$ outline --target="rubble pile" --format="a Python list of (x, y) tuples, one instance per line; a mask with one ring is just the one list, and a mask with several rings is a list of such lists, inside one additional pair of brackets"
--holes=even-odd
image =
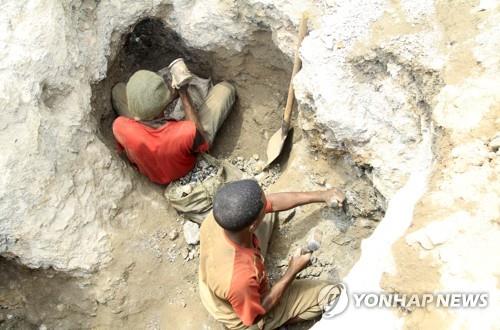
[(205, 159), (199, 159), (194, 168), (187, 174), (183, 177), (175, 181), (171, 184), (174, 188), (172, 190), (175, 196), (179, 198), (184, 197), (190, 194), (196, 185), (205, 181), (210, 178), (215, 177), (220, 169), (221, 168), (213, 164), (209, 164)]
[(265, 162), (260, 159), (259, 155), (255, 154), (250, 158), (246, 159), (240, 156), (228, 159), (229, 162), (243, 172), (245, 177), (249, 178), (253, 177), (257, 180), (263, 189), (267, 188), (275, 182), (278, 178), (281, 172), (281, 168), (279, 163), (272, 164), (266, 168), (265, 166)]
[(181, 185), (190, 185), (205, 181), (207, 179), (216, 175), (219, 169), (219, 167), (213, 165), (202, 159), (199, 159), (192, 171), (187, 174), (183, 177), (178, 180)]

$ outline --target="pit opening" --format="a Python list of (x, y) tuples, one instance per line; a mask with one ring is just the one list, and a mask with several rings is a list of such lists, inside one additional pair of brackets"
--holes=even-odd
[(218, 133), (211, 152), (216, 157), (236, 154), (246, 156), (257, 154), (263, 157), (267, 140), (279, 127), (292, 67), (292, 62), (274, 45), (270, 31), (262, 30), (256, 32), (251, 36), (249, 44), (238, 52), (222, 48), (211, 51), (196, 49), (186, 44), (178, 34), (158, 18), (145, 18), (132, 27), (131, 32), (124, 35), (121, 42), (120, 50), (109, 66), (106, 78), (92, 86), (92, 102), (94, 118), (98, 124), (97, 131), (99, 137), (112, 151), (116, 147), (111, 129), (112, 123), (116, 116), (111, 104), (111, 89), (117, 82), (126, 82), (135, 71), (142, 69), (157, 71), (167, 66), (176, 58), (183, 57), (192, 72), (204, 78), (211, 77), (214, 84), (224, 80), (232, 82), (237, 88), (237, 98), (234, 108)]

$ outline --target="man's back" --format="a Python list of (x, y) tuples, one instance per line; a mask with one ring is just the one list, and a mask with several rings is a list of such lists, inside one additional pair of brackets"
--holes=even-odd
[(254, 243), (255, 248), (244, 248), (229, 240), (224, 233), (223, 229), (217, 224), (211, 213), (201, 226), (200, 237), (200, 261), (199, 276), (200, 294), (202, 302), (211, 315), (231, 329), (244, 329), (246, 325), (250, 325), (258, 315), (263, 315), (265, 311), (260, 302), (261, 296), (265, 294), (269, 288), (268, 280), (256, 237)]
[[(113, 133), (120, 147), (125, 150), (130, 161), (138, 167), (139, 171), (148, 177), (153, 182), (161, 184), (166, 184), (185, 175), (194, 167), (196, 160), (196, 154), (193, 150), (193, 144), (196, 134), (196, 128), (194, 123), (190, 121), (170, 121), (163, 125), (157, 128), (153, 128), (132, 119), (121, 116), (113, 122)], [(196, 152), (203, 152), (209, 147), (205, 142)]]

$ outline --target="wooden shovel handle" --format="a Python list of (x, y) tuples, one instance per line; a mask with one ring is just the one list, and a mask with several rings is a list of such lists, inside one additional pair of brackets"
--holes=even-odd
[(301, 60), (299, 54), (300, 47), (303, 40), (307, 32), (307, 17), (305, 13), (302, 14), (301, 22), (299, 28), (299, 33), (298, 37), (297, 46), (295, 52), (293, 69), (288, 91), (286, 106), (284, 111), (283, 120), (282, 126), (283, 134), (287, 133), (289, 129), (291, 116), (292, 111), (294, 102), (294, 96), (293, 79), (296, 73), (300, 70), (301, 66)]

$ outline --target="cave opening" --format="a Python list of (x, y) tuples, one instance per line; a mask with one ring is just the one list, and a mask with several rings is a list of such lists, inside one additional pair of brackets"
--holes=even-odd
[(168, 66), (176, 58), (182, 57), (191, 71), (202, 78), (211, 78), (214, 85), (223, 80), (228, 80), (236, 86), (237, 99), (232, 110), (218, 134), (211, 151), (212, 155), (225, 157), (236, 154), (246, 156), (257, 154), (264, 156), (264, 151), (267, 140), (281, 124), (281, 110), (284, 105), (293, 62), (273, 44), (271, 32), (267, 30), (260, 30), (252, 34), (247, 45), (240, 52), (223, 48), (208, 51), (194, 48), (189, 45), (173, 30), (160, 19), (151, 17), (143, 19), (133, 26), (130, 32), (123, 35), (116, 57), (110, 61), (106, 77), (92, 86), (92, 97), (93, 115), (97, 123), (97, 136), (113, 151), (115, 144), (111, 129), (112, 123), (116, 116), (111, 103), (111, 88), (119, 82), (126, 82), (135, 71), (142, 69), (157, 71)]

